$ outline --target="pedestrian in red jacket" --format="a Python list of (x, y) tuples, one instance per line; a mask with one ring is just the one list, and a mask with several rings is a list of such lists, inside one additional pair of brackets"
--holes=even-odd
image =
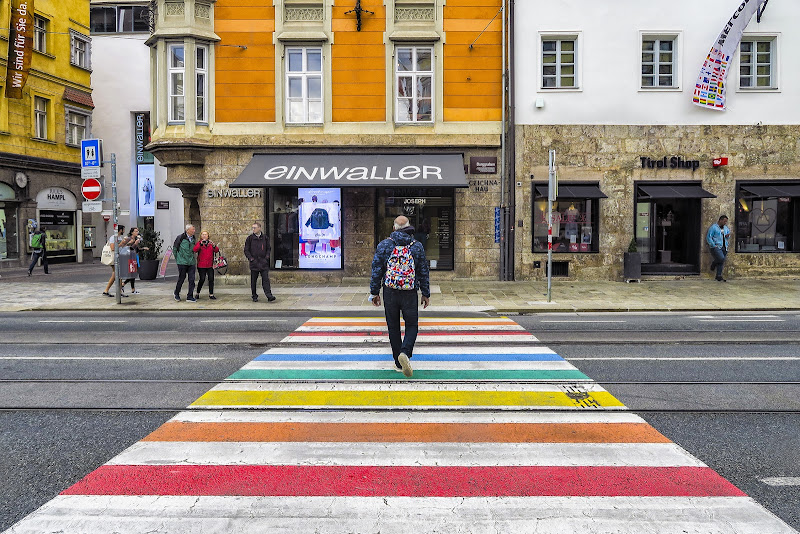
[(199, 299), (201, 290), (207, 277), (208, 278), (209, 298), (215, 301), (214, 290), (214, 269), (213, 267), (215, 254), (219, 252), (219, 248), (210, 240), (208, 231), (202, 231), (200, 240), (193, 247), (194, 252), (197, 253), (197, 266), (199, 274), (199, 282), (196, 291), (195, 299)]

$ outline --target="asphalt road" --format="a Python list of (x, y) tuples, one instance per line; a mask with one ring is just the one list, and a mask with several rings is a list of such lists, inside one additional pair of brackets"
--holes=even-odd
[[(0, 314), (0, 424), (4, 430), (0, 437), (0, 530), (4, 529), (153, 430), (200, 395), (305, 321), (307, 315), (231, 313), (216, 315), (208, 313), (86, 314), (53, 313)], [(640, 414), (664, 434), (715, 469), (794, 527), (800, 530), (800, 486), (771, 486), (761, 480), (772, 477), (800, 477), (800, 314), (744, 314), (549, 314), (514, 317), (518, 322)]]

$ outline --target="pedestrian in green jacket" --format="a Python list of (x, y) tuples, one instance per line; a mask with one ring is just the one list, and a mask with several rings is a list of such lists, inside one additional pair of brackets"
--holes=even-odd
[(174, 294), (174, 300), (180, 301), (180, 292), (184, 281), (188, 275), (189, 286), (186, 300), (190, 302), (197, 302), (194, 296), (195, 284), (195, 271), (196, 259), (193, 249), (195, 242), (195, 227), (190, 224), (186, 226), (186, 231), (178, 236), (173, 245), (173, 251), (178, 267), (179, 274)]

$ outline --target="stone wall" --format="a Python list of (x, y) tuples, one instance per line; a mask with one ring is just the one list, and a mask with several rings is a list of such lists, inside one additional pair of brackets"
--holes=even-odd
[[(253, 221), (261, 221), (265, 226), (267, 191), (261, 198), (208, 198), (208, 189), (227, 189), (250, 161), (255, 151), (251, 149), (219, 148), (210, 151), (205, 157), (205, 165), (179, 167), (185, 172), (197, 172), (202, 174), (203, 185), (197, 197), (200, 216), (199, 224), (190, 213), (191, 198), (184, 198), (186, 220), (196, 224), (198, 233), (203, 230), (209, 231), (212, 239), (221, 247), (230, 263), (229, 274), (246, 274), (247, 268), (242, 248)], [(454, 248), (455, 271), (440, 271), (431, 273), (433, 280), (443, 280), (456, 278), (496, 280), (499, 272), (499, 244), (494, 244), (494, 207), (500, 203), (500, 174), (488, 175), (468, 175), (469, 188), (458, 188), (455, 193)], [(375, 219), (377, 195), (375, 188), (348, 187), (343, 189), (344, 270), (320, 272), (310, 271), (275, 271), (272, 275), (279, 281), (305, 282), (333, 281), (348, 277), (368, 277), (376, 244)], [(469, 156), (497, 156), (499, 169), (499, 151), (495, 147), (482, 149), (464, 149), (465, 162), (469, 162)], [(190, 177), (184, 177), (180, 183), (191, 183)], [(172, 173), (177, 168), (170, 168), (168, 172)]]
[[(523, 221), (523, 226), (516, 231), (515, 270), (517, 279), (542, 279), (547, 275), (544, 268), (534, 269), (534, 261), (546, 261), (546, 254), (532, 253), (532, 181), (547, 182), (548, 150), (556, 149), (559, 181), (597, 181), (608, 198), (600, 201), (599, 253), (554, 254), (554, 261), (570, 261), (570, 278), (588, 280), (622, 280), (622, 256), (634, 234), (634, 182), (641, 180), (702, 181), (702, 187), (718, 197), (703, 200), (701, 230), (705, 231), (724, 212), (731, 218), (731, 228), (734, 232), (735, 181), (800, 179), (800, 126), (708, 126), (558, 125), (544, 126), (517, 126), (516, 168), (517, 180), (523, 184), (516, 188), (517, 220)], [(800, 253), (737, 253), (731, 251), (727, 271), (733, 277), (800, 276)], [(702, 162), (699, 169), (641, 169), (641, 155), (656, 159), (666, 156), (676, 156)], [(729, 166), (713, 169), (711, 163), (714, 157), (729, 157)], [(703, 246), (701, 276), (708, 276), (709, 256)]]

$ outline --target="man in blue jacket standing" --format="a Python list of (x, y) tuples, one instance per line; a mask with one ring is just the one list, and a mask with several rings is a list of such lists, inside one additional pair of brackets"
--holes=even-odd
[(726, 282), (722, 275), (725, 262), (728, 250), (729, 242), (730, 230), (727, 225), (728, 219), (727, 215), (721, 215), (717, 223), (713, 224), (708, 230), (706, 238), (713, 260), (710, 266), (711, 271), (716, 270), (716, 280), (722, 282)]
[[(413, 373), (409, 360), (412, 356), (414, 344), (418, 333), (418, 291), (421, 291), (423, 308), (427, 308), (430, 302), (429, 269), (423, 245), (413, 238), (414, 230), (406, 216), (398, 216), (394, 222), (394, 230), (389, 237), (379, 243), (372, 263), (372, 269), (369, 298), (376, 307), (381, 305), (380, 288), (383, 287), (383, 297), (388, 333), (396, 369), (409, 378)], [(401, 313), (405, 322), (405, 336), (401, 337), (400, 317)]]

